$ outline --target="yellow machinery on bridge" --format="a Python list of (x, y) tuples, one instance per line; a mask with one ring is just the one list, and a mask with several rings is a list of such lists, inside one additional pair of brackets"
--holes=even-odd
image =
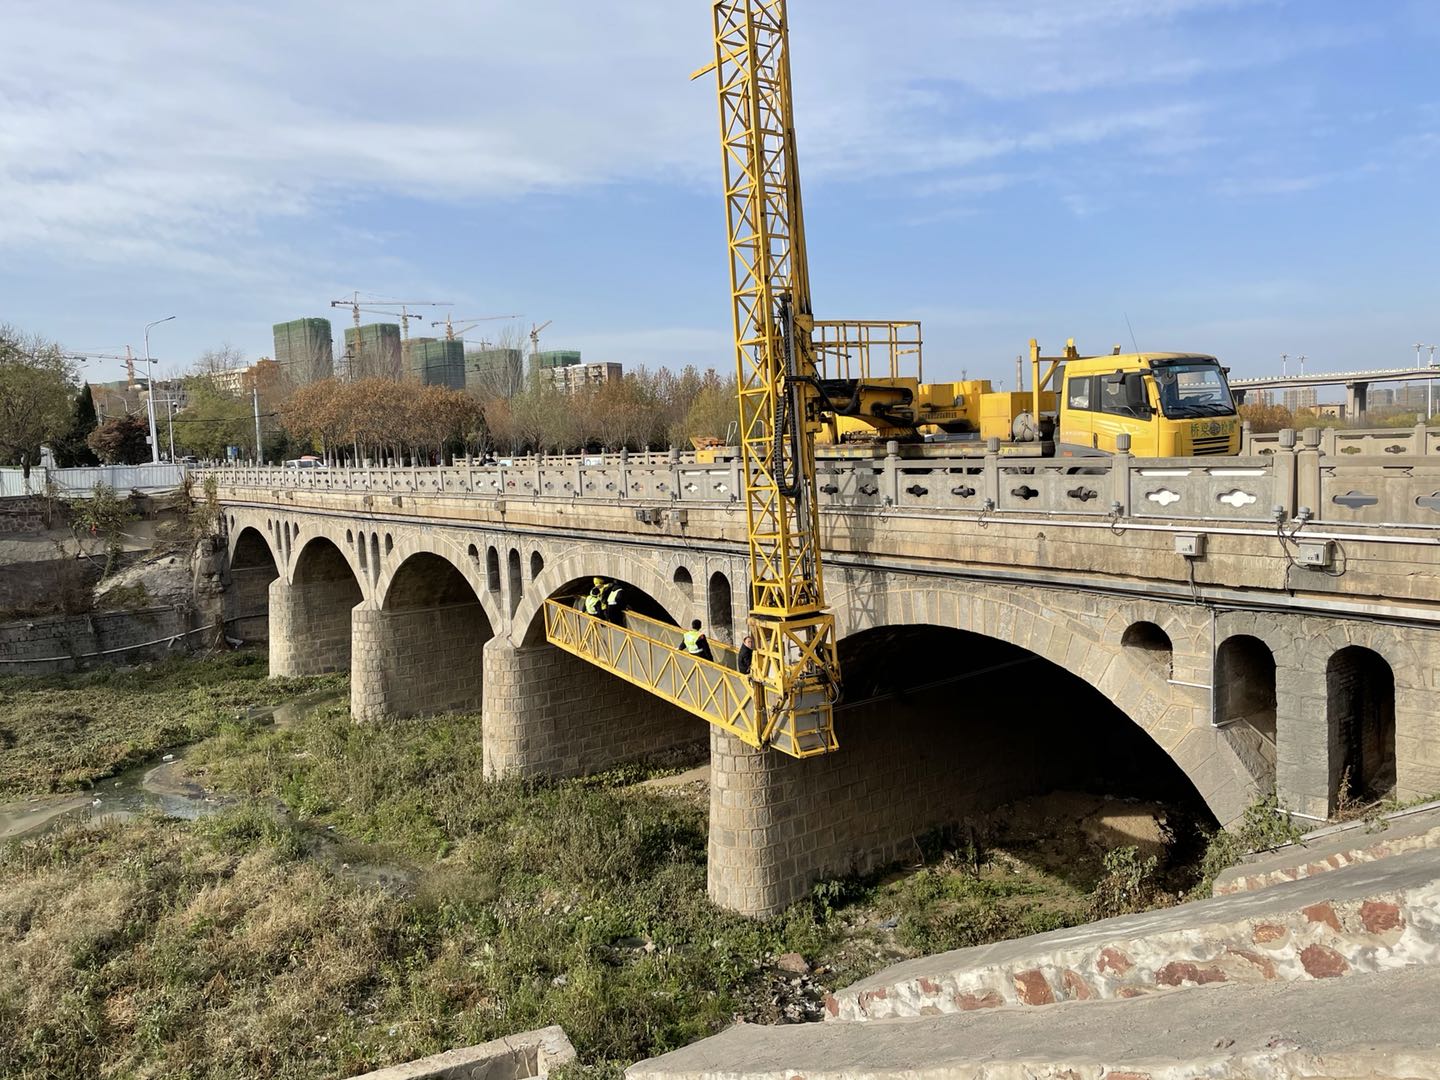
[[(752, 670), (746, 679), (724, 663), (706, 661), (671, 648), (667, 656), (654, 651), (666, 634), (652, 626), (616, 628), (556, 601), (547, 606), (547, 637), (554, 643), (695, 713), (749, 743), (803, 758), (837, 749), (831, 709), (841, 689), (834, 621), (824, 599), (814, 441), (834, 413), (864, 408), (871, 413), (901, 401), (907, 390), (888, 383), (912, 360), (919, 371), (921, 342), (917, 322), (817, 322), (811, 303), (795, 138), (785, 0), (715, 0), (713, 6), (715, 59), (695, 75), (717, 74), (738, 384), (739, 430), (750, 555), (750, 624), (756, 637)], [(828, 356), (847, 367), (842, 378), (828, 378), (817, 358)], [(737, 680), (750, 694), (732, 690)]]

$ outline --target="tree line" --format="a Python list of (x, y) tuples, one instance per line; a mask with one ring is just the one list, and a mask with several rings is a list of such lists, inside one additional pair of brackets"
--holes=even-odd
[[(183, 382), (185, 406), (173, 414), (157, 394), (156, 429), (163, 458), (173, 443), (176, 455), (221, 460), (235, 446), (243, 458), (278, 461), (312, 452), (336, 461), (437, 460), (463, 455), (549, 453), (687, 448), (695, 437), (725, 440), (732, 436), (736, 413), (734, 377), (688, 367), (681, 371), (636, 369), (615, 380), (564, 391), (538, 373), (521, 374), (514, 380), (480, 380), (467, 392), (373, 377), (353, 382), (332, 379), (299, 385), (275, 362), (258, 364), (247, 381), (258, 391), (261, 446), (256, 446), (255, 406), (250, 392), (230, 392), (214, 376), (243, 364), (243, 356), (228, 346), (203, 353)], [(59, 345), (0, 323), (0, 464), (37, 465), (41, 445), (51, 446), (60, 466), (149, 462), (149, 425), (143, 403), (130, 401), (131, 413), (98, 421), (92, 393)]]

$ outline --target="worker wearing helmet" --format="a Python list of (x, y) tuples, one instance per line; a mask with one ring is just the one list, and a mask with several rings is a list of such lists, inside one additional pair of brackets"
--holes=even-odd
[(688, 653), (703, 659), (713, 661), (713, 656), (707, 639), (701, 628), (702, 624), (698, 618), (691, 622), (691, 629), (683, 634), (684, 649)]

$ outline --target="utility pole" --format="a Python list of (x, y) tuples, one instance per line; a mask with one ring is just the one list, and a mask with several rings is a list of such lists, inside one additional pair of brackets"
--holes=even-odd
[(263, 457), (259, 408), (258, 386), (252, 386), (252, 399), (256, 444), (256, 465), (263, 464)]
[(1282, 377), (1288, 377), (1288, 354), (1282, 352)]
[(1304, 364), (1307, 357), (1302, 353), (1298, 358), (1300, 377), (1304, 378)]
[(169, 441), (170, 461), (173, 466), (176, 459), (174, 437), (174, 419), (177, 402), (172, 398), (167, 399), (169, 422)]
[[(1434, 380), (1433, 376), (1427, 380), (1427, 410), (1425, 419), (1427, 424), (1434, 413), (1433, 396)], [(1430, 354), (1429, 367), (1434, 368), (1435, 364), (1435, 353), (1438, 347), (1433, 344), (1428, 346)]]

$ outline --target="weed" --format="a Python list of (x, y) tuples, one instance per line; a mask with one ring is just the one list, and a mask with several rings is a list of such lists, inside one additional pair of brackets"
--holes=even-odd
[(1127, 846), (1112, 850), (1103, 857), (1104, 874), (1090, 899), (1091, 912), (1095, 918), (1100, 919), (1147, 910), (1155, 904), (1159, 890), (1157, 885), (1158, 861), (1155, 856), (1141, 857), (1136, 846)]
[(1209, 897), (1212, 893), (1215, 878), (1226, 869), (1237, 864), (1245, 855), (1291, 843), (1303, 836), (1305, 830), (1298, 827), (1285, 815), (1278, 810), (1278, 802), (1274, 795), (1266, 795), (1247, 808), (1237, 827), (1217, 831), (1210, 837), (1199, 866), (1199, 880), (1188, 895), (1191, 899)]

